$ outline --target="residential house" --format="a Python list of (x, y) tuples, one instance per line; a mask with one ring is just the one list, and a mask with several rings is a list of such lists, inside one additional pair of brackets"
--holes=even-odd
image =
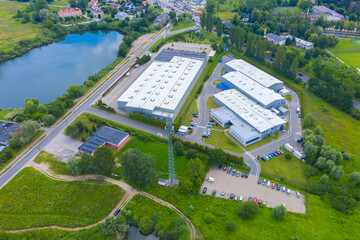
[(169, 18), (169, 14), (167, 12), (163, 12), (162, 14), (157, 17), (155, 21), (154, 26), (159, 26), (167, 24)]
[(125, 8), (128, 10), (132, 10), (136, 9), (136, 7), (132, 2), (129, 2), (125, 3)]
[(229, 29), (231, 28), (231, 22), (229, 21), (222, 21), (223, 25), (224, 28)]
[(104, 12), (99, 8), (95, 6), (94, 6), (90, 8), (90, 10), (92, 14), (95, 18), (99, 18), (98, 16), (100, 15), (101, 20), (104, 16)]
[(248, 22), (250, 19), (250, 14), (249, 13), (245, 13), (242, 15), (242, 19), (244, 22)]
[(95, 6), (97, 2), (95, 1), (91, 1), (89, 2), (88, 3), (88, 7), (90, 7)]
[(66, 9), (62, 9), (57, 12), (59, 17), (59, 18), (63, 18), (63, 19), (67, 17), (71, 17), (82, 16), (82, 12), (80, 8), (70, 8)]
[(192, 5), (206, 5), (206, 0), (191, 0), (190, 3)]
[(285, 44), (286, 38), (283, 37), (275, 34), (273, 33), (268, 33), (269, 34), (265, 34), (264, 38), (265, 36), (266, 39), (274, 44), (280, 45), (280, 46)]
[(125, 20), (127, 16), (129, 19), (130, 20), (135, 16), (131, 15), (130, 15), (125, 12), (118, 12), (114, 17), (116, 18), (114, 19), (121, 20)]
[(148, 3), (148, 1), (143, 1), (142, 0), (141, 5), (145, 7)]

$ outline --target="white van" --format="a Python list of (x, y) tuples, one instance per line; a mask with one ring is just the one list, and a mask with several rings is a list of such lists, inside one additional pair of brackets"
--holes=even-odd
[(211, 177), (207, 177), (206, 180), (206, 181), (213, 182), (215, 181), (215, 179)]

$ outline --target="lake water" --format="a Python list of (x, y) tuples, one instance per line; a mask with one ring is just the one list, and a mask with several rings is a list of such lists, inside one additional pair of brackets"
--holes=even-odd
[(117, 32), (84, 32), (80, 34), (73, 34), (67, 35), (63, 41), (54, 43), (49, 45), (34, 49), (25, 55), (0, 64), (0, 108), (4, 109), (11, 108), (20, 108), (24, 107), (24, 102), (26, 98), (38, 98), (41, 104), (49, 103), (66, 92), (67, 87), (71, 84), (81, 85), (87, 80), (89, 75), (96, 73), (116, 59), (118, 48), (122, 40), (122, 35)]
[(126, 239), (129, 240), (159, 240), (154, 231), (153, 233), (146, 236), (141, 234), (139, 231), (139, 229), (133, 226), (132, 226), (128, 229), (128, 233)]

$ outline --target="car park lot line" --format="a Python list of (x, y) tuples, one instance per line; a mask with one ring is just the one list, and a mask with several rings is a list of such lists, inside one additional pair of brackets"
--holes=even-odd
[(212, 165), (206, 177), (214, 178), (214, 182), (204, 181), (200, 190), (202, 194), (202, 192), (204, 187), (207, 187), (207, 194), (211, 195), (212, 192), (215, 188), (216, 192), (215, 197), (220, 197), (221, 192), (225, 192), (224, 199), (230, 199), (230, 194), (233, 193), (234, 195), (243, 196), (243, 201), (248, 201), (249, 197), (260, 199), (266, 202), (266, 207), (275, 207), (284, 204), (287, 210), (292, 212), (301, 213), (306, 213), (305, 201), (305, 197), (302, 193), (298, 199), (296, 196), (296, 190), (291, 189), (291, 193), (289, 195), (285, 192), (279, 191), (270, 187), (267, 187), (257, 183), (259, 177), (249, 174), (248, 178), (243, 178), (230, 175), (232, 174), (227, 174), (227, 171), (219, 170), (217, 165)]

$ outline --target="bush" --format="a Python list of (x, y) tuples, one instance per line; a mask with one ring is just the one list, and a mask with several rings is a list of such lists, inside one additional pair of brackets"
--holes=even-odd
[(151, 218), (153, 217), (144, 217), (142, 218), (141, 218), (138, 224), (139, 230), (142, 234), (147, 235), (151, 233), (155, 230), (155, 221)]
[(229, 220), (225, 223), (225, 229), (229, 232), (233, 232), (235, 230), (236, 226), (234, 222)]
[(307, 189), (310, 193), (318, 195), (322, 195), (326, 193), (328, 190), (328, 186), (325, 184), (318, 182), (314, 182), (316, 183), (310, 183), (307, 187)]
[(278, 219), (283, 219), (281, 218), (285, 217), (286, 213), (287, 213), (286, 208), (284, 205), (280, 205), (274, 208), (273, 209), (273, 213), (274, 217)]
[(213, 223), (216, 219), (214, 215), (210, 213), (206, 213), (204, 216), (204, 221), (208, 224), (209, 224)]
[(328, 183), (329, 177), (328, 178), (327, 174), (322, 175), (319, 179), (319, 183), (326, 184)]
[(248, 219), (252, 219), (254, 217), (258, 210), (258, 205), (256, 203), (252, 202), (246, 202), (242, 204), (237, 208), (238, 214), (241, 218), (245, 220)]
[(189, 160), (190, 159), (194, 159), (196, 157), (197, 151), (193, 149), (189, 149), (186, 154), (186, 158)]
[(312, 177), (318, 175), (319, 171), (318, 169), (310, 165), (307, 165), (305, 169), (305, 175), (308, 177)]
[(291, 160), (292, 158), (292, 154), (290, 153), (286, 153), (285, 156), (286, 159)]

